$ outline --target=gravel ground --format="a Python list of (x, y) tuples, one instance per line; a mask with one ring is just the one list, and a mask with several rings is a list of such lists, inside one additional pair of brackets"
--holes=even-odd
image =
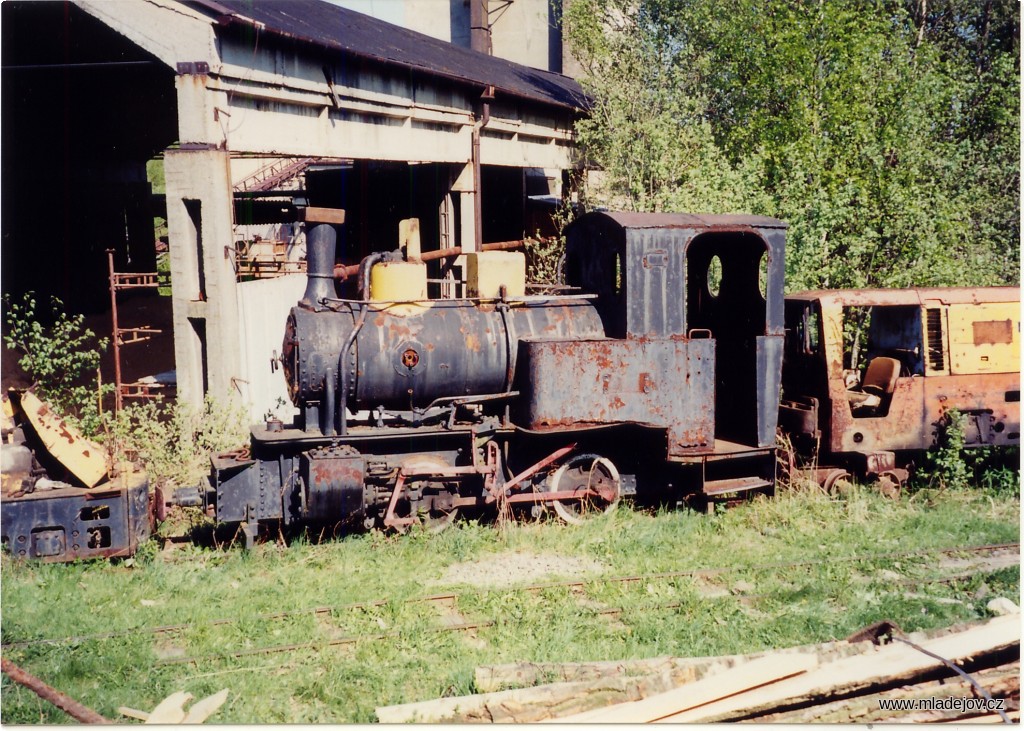
[(478, 587), (503, 587), (536, 582), (551, 578), (575, 578), (602, 573), (606, 568), (600, 563), (592, 560), (552, 555), (541, 555), (524, 552), (508, 552), (487, 557), (486, 561), (463, 562), (449, 566), (441, 578), (430, 583), (434, 585), (466, 584)]

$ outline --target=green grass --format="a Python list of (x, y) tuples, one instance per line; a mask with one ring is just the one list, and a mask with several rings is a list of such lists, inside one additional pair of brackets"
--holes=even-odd
[[(229, 687), (229, 700), (212, 721), (223, 723), (373, 722), (375, 706), (470, 693), (476, 665), (518, 661), (567, 661), (727, 654), (841, 638), (874, 621), (892, 618), (907, 632), (989, 616), (984, 604), (994, 596), (1019, 597), (1019, 569), (989, 572), (953, 584), (894, 585), (893, 573), (909, 581), (940, 576), (935, 555), (847, 562), (846, 557), (1019, 540), (1019, 499), (1014, 493), (986, 491), (921, 493), (894, 503), (859, 489), (840, 501), (809, 493), (792, 493), (706, 516), (681, 511), (650, 514), (623, 508), (579, 527), (548, 523), (501, 527), (464, 522), (439, 535), (385, 536), (377, 532), (319, 544), (299, 540), (287, 548), (265, 543), (251, 552), (183, 547), (134, 562), (49, 565), (2, 561), (2, 642), (76, 637), (183, 623), (186, 629), (163, 635), (132, 633), (112, 639), (79, 639), (58, 644), (4, 647), (3, 656), (113, 720), (120, 705), (149, 710), (173, 691), (186, 690), (198, 698)], [(440, 584), (450, 564), (481, 561), (495, 577), (536, 555), (599, 563), (582, 590), (557, 585), (537, 590)], [(3, 723), (66, 723), (70, 719), (3, 677)], [(436, 604), (406, 600), (455, 591), (454, 620), (491, 622), (471, 632), (441, 631), (445, 619)], [(607, 578), (725, 566), (729, 571), (700, 579), (690, 576), (614, 582)], [(307, 642), (315, 647), (232, 658), (229, 653)], [(766, 564), (831, 559), (814, 565), (771, 568)], [(186, 665), (164, 663), (181, 656), (202, 658)], [(301, 612), (282, 620), (261, 615), (284, 611)], [(347, 606), (385, 598), (382, 606)], [(317, 616), (307, 610), (326, 606), (334, 610)], [(554, 576), (530, 584), (557, 582)]]

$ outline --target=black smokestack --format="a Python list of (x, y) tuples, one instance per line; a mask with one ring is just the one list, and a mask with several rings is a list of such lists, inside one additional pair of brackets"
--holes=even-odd
[(307, 285), (300, 304), (315, 309), (324, 298), (337, 298), (334, 282), (334, 269), (336, 253), (337, 235), (335, 225), (341, 225), (344, 221), (344, 211), (340, 209), (310, 208), (301, 210), (303, 220), (307, 223)]

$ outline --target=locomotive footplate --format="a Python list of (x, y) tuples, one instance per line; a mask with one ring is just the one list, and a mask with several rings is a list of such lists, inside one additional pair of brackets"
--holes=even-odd
[(757, 492), (772, 494), (775, 485), (776, 451), (775, 447), (752, 447), (716, 438), (713, 451), (688, 455), (672, 460), (682, 464), (698, 465), (701, 469), (700, 493), (708, 497)]
[(151, 531), (149, 512), (148, 479), (144, 473), (135, 473), (90, 489), (71, 487), (39, 491), (14, 497), (5, 494), (0, 501), (2, 516), (2, 539), (6, 550), (16, 558), (30, 558), (54, 562), (93, 558), (125, 557), (134, 554), (140, 544), (149, 538)]

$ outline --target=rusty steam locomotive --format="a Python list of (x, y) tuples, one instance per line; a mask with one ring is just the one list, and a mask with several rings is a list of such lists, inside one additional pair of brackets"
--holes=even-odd
[(721, 496), (775, 489), (774, 447), (783, 351), (784, 223), (767, 217), (600, 213), (584, 215), (567, 229), (566, 286), (560, 294), (526, 295), (523, 254), (491, 250), (468, 255), (465, 299), (427, 299), (426, 266), (415, 254), (373, 254), (359, 265), (360, 298), (340, 299), (334, 284), (336, 232), (328, 222), (310, 226), (307, 291), (288, 316), (281, 361), (299, 417), (287, 427), (275, 421), (253, 428), (249, 452), (215, 457), (209, 488), (177, 493), (178, 502), (204, 505), (221, 522), (240, 525), (249, 543), (265, 521), (406, 529), (415, 524), (440, 529), (461, 511), (514, 510), (538, 515), (549, 509), (570, 523), (615, 505), (622, 495), (661, 501), (709, 501)]

